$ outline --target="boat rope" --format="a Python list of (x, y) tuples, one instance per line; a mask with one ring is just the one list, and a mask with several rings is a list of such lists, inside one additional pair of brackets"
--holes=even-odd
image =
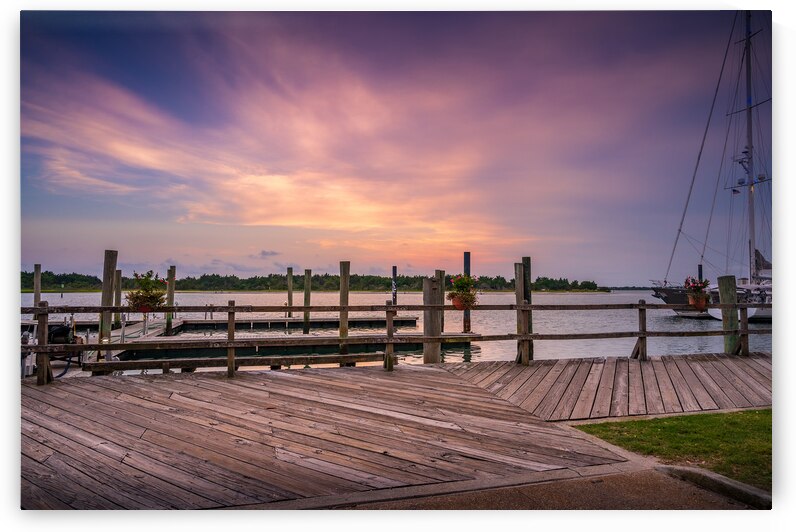
[(686, 214), (690, 201), (700, 162), (714, 110), (724, 71), (731, 44), (735, 26), (738, 16), (737, 11), (734, 17), (729, 39), (725, 51), (718, 79), (714, 93), (708, 118), (698, 154), (687, 197), (677, 232), (664, 279), (665, 284), (668, 278), (676, 249), (683, 226)]

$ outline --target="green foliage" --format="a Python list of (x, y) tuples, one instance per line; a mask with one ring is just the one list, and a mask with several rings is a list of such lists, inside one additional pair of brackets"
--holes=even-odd
[(720, 474), (771, 492), (772, 474), (772, 409), (764, 409), (728, 413), (691, 415), (636, 421), (579, 425), (578, 429), (640, 454), (652, 455), (665, 462), (706, 468)]
[(464, 307), (468, 309), (473, 308), (477, 303), (476, 282), (477, 278), (464, 274), (460, 274), (450, 278), (450, 284), (451, 290), (446, 296), (448, 300), (459, 299)]
[(165, 302), (166, 292), (166, 280), (161, 278), (152, 269), (144, 274), (139, 274), (134, 272), (134, 277), (139, 288), (127, 292), (126, 298), (130, 307), (134, 309), (139, 309), (145, 307), (152, 309), (162, 306)]
[[(287, 290), (287, 279), (285, 274), (271, 274), (263, 276), (254, 276), (243, 279), (235, 275), (204, 274), (198, 277), (189, 276), (176, 281), (175, 290), (188, 291), (258, 291), (262, 290), (283, 291)], [(42, 291), (60, 291), (62, 283), (65, 291), (102, 290), (102, 281), (98, 277), (74, 273), (68, 274), (58, 274), (48, 271), (42, 273)], [(592, 281), (575, 281), (571, 283), (566, 279), (552, 279), (539, 276), (530, 288), (535, 291), (548, 291), (569, 290), (590, 291), (603, 290)], [(391, 278), (373, 275), (365, 275), (351, 274), (350, 289), (354, 291), (378, 291), (387, 292), (391, 290)], [(500, 275), (492, 277), (484, 275), (473, 278), (475, 288), (480, 291), (514, 291), (514, 279), (508, 280)], [(330, 274), (314, 274), (311, 281), (313, 290), (322, 291), (339, 291), (339, 276)], [(423, 276), (398, 275), (396, 284), (398, 291), (422, 291)], [(33, 272), (21, 272), (21, 289), (33, 290)], [(122, 290), (138, 289), (138, 283), (135, 277), (122, 277)], [(304, 274), (293, 275), (293, 288), (298, 291), (303, 290)], [(453, 276), (447, 275), (446, 286), (450, 286)]]

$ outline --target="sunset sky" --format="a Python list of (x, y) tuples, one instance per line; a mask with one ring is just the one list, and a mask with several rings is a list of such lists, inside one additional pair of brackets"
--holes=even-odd
[[(462, 251), (472, 252), (473, 274), (513, 276), (513, 263), (530, 254), (535, 275), (594, 281), (604, 286), (645, 285), (665, 274), (735, 12), (572, 12), (321, 13), (27, 12), (21, 14), (20, 44), (21, 154), (21, 269), (101, 274), (104, 249), (116, 249), (124, 275), (152, 268), (163, 274), (174, 263), (179, 277), (211, 273), (247, 276), (284, 272), (286, 266), (336, 274), (340, 260), (350, 260), (352, 273), (387, 275), (394, 264), (405, 275), (461, 271)], [(724, 140), (724, 114), (733, 110), (722, 92), (684, 231), (693, 240), (704, 236)], [(766, 31), (754, 50), (768, 95), (771, 91), (771, 17), (767, 13), (754, 24)], [(696, 271), (695, 243), (683, 239), (669, 278), (678, 283)], [(720, 186), (711, 248), (725, 250), (728, 191)], [(760, 225), (772, 227), (771, 194), (761, 215)], [(745, 199), (732, 198), (735, 219), (740, 219)], [(771, 121), (761, 131), (771, 152)], [(771, 238), (758, 245), (770, 258)]]

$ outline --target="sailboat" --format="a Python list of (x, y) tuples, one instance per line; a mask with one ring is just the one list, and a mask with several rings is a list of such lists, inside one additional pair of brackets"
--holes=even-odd
[[(761, 105), (769, 103), (771, 98), (760, 101), (754, 101), (752, 78), (754, 53), (752, 38), (760, 34), (752, 31), (752, 12), (747, 11), (745, 18), (745, 35), (742, 41), (743, 47), (742, 66), (739, 70), (739, 82), (743, 74), (746, 93), (745, 106), (728, 114), (729, 122), (726, 139), (730, 138), (733, 119), (741, 117), (745, 118), (745, 133), (738, 136), (746, 143), (740, 154), (733, 157), (733, 168), (742, 170), (741, 176), (729, 182), (725, 188), (734, 196), (742, 196), (742, 190), (746, 189), (746, 235), (744, 253), (748, 258), (743, 274), (737, 276), (738, 301), (744, 303), (772, 303), (772, 265), (759, 250), (756, 235), (757, 230), (755, 212), (756, 187), (770, 186), (771, 179), (764, 170), (767, 168), (766, 159), (761, 157), (754, 145), (755, 124), (754, 119)], [(672, 262), (682, 230), (697, 171), (695, 169), (666, 274), (663, 281), (653, 281), (653, 296), (669, 304), (688, 305), (688, 293), (684, 286), (669, 284), (668, 277)], [(710, 318), (721, 319), (721, 309), (709, 309), (702, 311), (692, 310), (674, 311), (680, 316), (692, 318)], [(772, 321), (772, 309), (749, 308), (748, 315), (749, 321)], [(728, 231), (727, 261), (723, 273), (714, 267), (717, 275), (734, 274), (729, 265), (731, 237), (739, 237), (739, 229)], [(710, 114), (697, 161), (698, 168), (722, 78), (720, 74)], [(703, 267), (710, 228), (709, 221), (698, 266), (698, 279), (703, 280)], [(711, 303), (719, 304), (718, 287), (714, 284), (708, 290)], [(728, 43), (728, 52), (733, 43), (732, 33)], [(769, 223), (767, 235), (770, 244), (771, 227)]]

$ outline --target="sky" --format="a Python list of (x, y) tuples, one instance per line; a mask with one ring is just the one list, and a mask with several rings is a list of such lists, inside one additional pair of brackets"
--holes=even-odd
[[(21, 12), (20, 27), (20, 168), (21, 268), (101, 275), (104, 249), (117, 249), (123, 274), (176, 265), (178, 278), (210, 272), (245, 277), (309, 268), (318, 273), (338, 273), (340, 260), (350, 260), (352, 273), (388, 275), (393, 264), (405, 275), (460, 272), (463, 251), (471, 252), (473, 274), (513, 276), (513, 263), (531, 255), (534, 275), (593, 281), (605, 286), (644, 286), (665, 277), (735, 12), (701, 11), (337, 12)], [(669, 280), (678, 283), (694, 273), (711, 208), (719, 165), (736, 166), (723, 151), (725, 114), (738, 108), (722, 90)], [(744, 232), (728, 237), (728, 222), (743, 222), (744, 194), (733, 196), (722, 181), (713, 215), (707, 274), (743, 265), (743, 258), (728, 262), (720, 255), (743, 249)], [(762, 81), (755, 94), (772, 93), (770, 17), (754, 23), (766, 32), (754, 44)], [(759, 225), (769, 234), (758, 245), (770, 259), (772, 217), (770, 185), (759, 185)], [(771, 103), (761, 106), (761, 165), (771, 177)]]

